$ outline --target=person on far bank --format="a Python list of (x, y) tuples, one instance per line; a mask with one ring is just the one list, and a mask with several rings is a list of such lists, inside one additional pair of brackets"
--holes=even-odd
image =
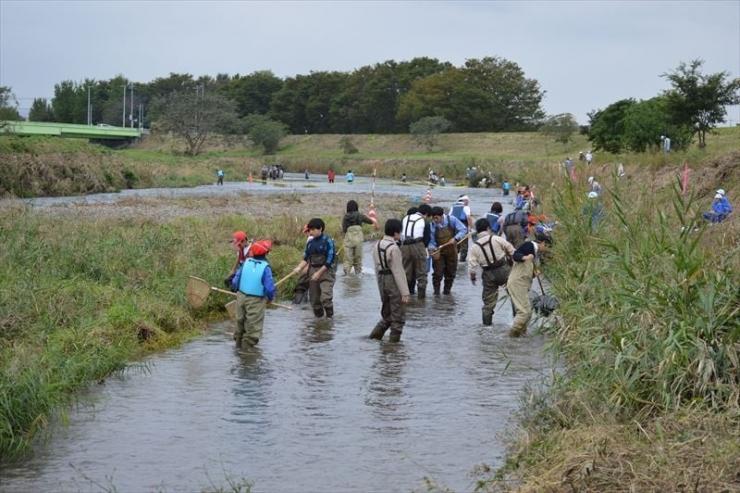
[(498, 297), (498, 289), (507, 284), (510, 271), (508, 260), (514, 253), (514, 249), (512, 245), (502, 238), (493, 234), (487, 219), (481, 218), (474, 223), (479, 237), (473, 244), (468, 261), (469, 274), (471, 282), (475, 284), (477, 277), (477, 268), (481, 268), (482, 272), (481, 277), (483, 288), (482, 297), (483, 301), (482, 314), (482, 324), (488, 326), (492, 325), (492, 320)]
[(310, 176), (309, 170), (306, 168), (304, 172), (304, 176), (305, 180), (309, 180)]
[(237, 294), (236, 318), (237, 328), (234, 337), (237, 348), (250, 347), (255, 346), (259, 341), (262, 335), (266, 302), (274, 300), (276, 289), (270, 265), (266, 260), (266, 256), (273, 246), (269, 240), (255, 241), (251, 249), (253, 257), (247, 259), (242, 267), (239, 282), (239, 288)]
[(399, 342), (401, 337), (405, 320), (405, 313), (404, 304), (408, 303), (410, 298), (406, 275), (403, 268), (402, 255), (401, 251), (397, 244), (401, 236), (402, 222), (397, 219), (390, 219), (386, 221), (384, 229), (385, 235), (373, 248), (373, 257), (378, 287), (382, 304), (381, 309), (381, 319), (372, 330), (369, 337), (373, 339), (381, 340), (388, 329), (390, 329), (389, 342)]
[(333, 300), (333, 288), (335, 280), (336, 256), (334, 241), (324, 233), (325, 223), (321, 218), (312, 218), (308, 223), (308, 233), (313, 239), (306, 244), (303, 259), (294, 270), (295, 275), (300, 273), (308, 265), (309, 291), (309, 297), (315, 317), (319, 318), (325, 315), (328, 318), (332, 318), (334, 313)]
[(217, 172), (217, 185), (223, 186), (224, 175), (224, 171), (221, 169), (220, 168)]
[[(472, 231), (474, 226), (474, 220), (472, 216), (469, 204), (469, 197), (466, 195), (460, 195), (458, 199), (451, 208), (449, 214), (455, 217), (463, 223), (469, 231)], [(459, 246), (459, 259), (461, 262), (465, 262), (468, 253), (469, 245), (469, 238), (466, 238)]]
[(514, 252), (512, 256), (514, 263), (511, 269), (506, 286), (508, 292), (514, 306), (515, 314), (511, 329), (509, 335), (513, 337), (520, 337), (526, 334), (527, 326), (532, 315), (532, 306), (529, 298), (529, 294), (535, 273), (535, 259), (541, 247), (540, 243), (535, 241), (527, 240), (519, 247)]
[(406, 276), (410, 295), (417, 293), (419, 299), (425, 298), (427, 281), (427, 253), (426, 246), (430, 238), (430, 227), (427, 223), (424, 216), (417, 207), (412, 207), (407, 211), (407, 215), (402, 219), (401, 240), (401, 248), (403, 266)]
[(589, 176), (588, 178), (589, 192), (594, 192), (598, 195), (601, 195), (602, 191), (602, 187), (599, 182), (595, 180), (593, 176)]
[(508, 196), (510, 192), (511, 188), (511, 184), (509, 183), (507, 179), (504, 179), (502, 184), (502, 188), (503, 196)]
[(444, 278), (443, 294), (450, 294), (453, 283), (456, 275), (458, 260), (457, 242), (463, 239), (467, 233), (467, 228), (463, 223), (453, 216), (446, 214), (441, 207), (432, 207), (431, 212), (432, 220), (430, 234), (431, 238), (428, 247), (432, 258), (433, 268), (432, 282), (435, 296), (440, 294), (440, 287)]
[(718, 189), (714, 197), (712, 204), (712, 211), (703, 213), (703, 218), (712, 223), (718, 223), (723, 221), (734, 211), (727, 197), (724, 189)]
[(344, 244), (345, 254), (343, 264), (344, 275), (349, 275), (353, 267), (356, 275), (362, 274), (362, 248), (364, 239), (364, 235), (362, 229), (362, 224), (372, 224), (376, 230), (379, 229), (378, 224), (365, 215), (359, 212), (357, 201), (351, 200), (346, 203), (346, 213), (343, 218), (342, 223), (342, 230), (344, 234)]
[(353, 171), (350, 169), (346, 174), (346, 179), (347, 183), (353, 183), (355, 177)]
[(328, 183), (332, 184), (335, 183), (335, 177), (336, 175), (333, 169), (331, 167), (327, 173)]

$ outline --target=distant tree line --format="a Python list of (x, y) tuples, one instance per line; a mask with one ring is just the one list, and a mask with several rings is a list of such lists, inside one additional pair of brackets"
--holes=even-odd
[[(422, 57), (400, 62), (391, 60), (362, 67), (350, 72), (318, 71), (283, 79), (268, 71), (259, 71), (246, 75), (219, 74), (215, 77), (173, 73), (146, 83), (131, 83), (120, 75), (109, 80), (63, 81), (55, 85), (52, 100), (35, 99), (28, 118), (35, 121), (54, 121), (87, 124), (87, 104), (89, 87), (93, 124), (122, 125), (124, 115), (129, 126), (130, 94), (133, 86), (133, 116), (137, 119), (139, 103), (145, 106), (143, 121), (144, 126), (155, 125), (165, 110), (164, 101), (171, 100), (176, 92), (188, 95), (195, 101), (203, 94), (222, 98), (233, 108), (235, 117), (225, 130), (234, 133), (244, 132), (245, 118), (251, 115), (262, 115), (284, 124), (291, 133), (407, 133), (410, 124), (424, 117), (442, 117), (450, 122), (452, 131), (465, 132), (535, 130), (544, 116), (540, 105), (544, 94), (536, 80), (527, 77), (516, 63), (496, 56), (469, 60), (460, 68), (433, 58)], [(123, 108), (123, 91), (127, 88), (125, 112)]]
[(705, 74), (700, 71), (703, 61), (694, 60), (688, 63), (681, 63), (674, 71), (661, 75), (670, 82), (671, 87), (658, 96), (646, 100), (624, 99), (613, 103), (605, 108), (589, 113), (588, 135), (595, 148), (617, 153), (627, 150), (637, 152), (658, 148), (662, 136), (670, 137), (673, 148), (686, 148), (696, 136), (698, 147), (706, 146), (706, 134), (725, 121), (726, 106), (740, 103), (740, 78), (731, 79), (727, 72)]

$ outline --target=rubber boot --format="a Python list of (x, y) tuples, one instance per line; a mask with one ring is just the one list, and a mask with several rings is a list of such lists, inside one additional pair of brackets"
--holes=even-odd
[(420, 299), (424, 299), (426, 296), (426, 290), (419, 289), (417, 295), (419, 300)]
[(482, 322), (484, 326), (491, 326), (492, 322), (493, 312), (488, 312), (484, 309), (482, 312)]
[(320, 318), (323, 317), (324, 313), (324, 311), (323, 307), (317, 307), (319, 308), (314, 308), (313, 311), (316, 318)]
[(415, 294), (415, 283), (411, 282), (408, 282), (409, 294), (411, 295)]
[(451, 294), (451, 289), (453, 282), (453, 280), (449, 280), (445, 279), (444, 284), (443, 294), (447, 295)]
[(434, 295), (439, 295), (440, 293), (440, 285), (438, 284), (433, 284), (433, 291)]
[(333, 318), (334, 311), (333, 306), (331, 307), (326, 307), (325, 310), (325, 314), (327, 318)]
[(387, 330), (387, 326), (386, 328), (382, 323), (378, 323), (371, 332), (369, 336), (370, 340), (371, 339), (381, 340)]
[(526, 333), (526, 327), (522, 328), (515, 328), (511, 327), (513, 328), (509, 331), (509, 336), (515, 338), (521, 337), (525, 335)]
[(392, 329), (391, 328), (391, 332), (389, 336), (389, 342), (395, 343), (400, 342), (402, 332)]

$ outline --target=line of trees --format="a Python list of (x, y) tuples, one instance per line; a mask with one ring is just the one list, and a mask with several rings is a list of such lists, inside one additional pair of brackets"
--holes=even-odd
[[(219, 74), (215, 77), (173, 73), (146, 83), (133, 83), (134, 118), (140, 103), (146, 107), (144, 126), (156, 125), (164, 111), (163, 101), (178, 93), (190, 94), (195, 101), (197, 94), (216, 95), (230, 102), (237, 120), (253, 115), (263, 115), (284, 124), (291, 133), (407, 133), (410, 124), (424, 117), (442, 117), (451, 123), (451, 130), (462, 132), (535, 130), (544, 115), (540, 106), (544, 94), (536, 80), (528, 78), (516, 63), (496, 56), (469, 60), (460, 68), (433, 58), (421, 57), (399, 62), (392, 60), (362, 67), (350, 72), (318, 71), (281, 79), (269, 71), (259, 71), (246, 75)], [(126, 98), (126, 116), (129, 112), (131, 85), (122, 75), (108, 80), (63, 81), (55, 85), (52, 101), (35, 99), (28, 118), (34, 121), (56, 121), (70, 123), (87, 123), (87, 104), (89, 87), (93, 123), (122, 124), (124, 88), (129, 87)], [(244, 129), (238, 125), (231, 125), (229, 130), (239, 132)]]
[(661, 75), (672, 84), (670, 88), (658, 96), (645, 100), (625, 99), (615, 102), (603, 109), (589, 113), (589, 139), (596, 149), (617, 153), (627, 150), (641, 152), (659, 147), (662, 135), (669, 137), (673, 148), (686, 148), (696, 137), (699, 148), (706, 146), (706, 134), (725, 121), (727, 105), (740, 104), (740, 78), (731, 79), (727, 72), (705, 74), (701, 72), (703, 60), (694, 60), (688, 63), (682, 63), (673, 71)]

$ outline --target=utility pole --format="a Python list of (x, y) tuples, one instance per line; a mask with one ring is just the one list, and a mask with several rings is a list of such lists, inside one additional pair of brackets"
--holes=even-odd
[(139, 126), (138, 124), (140, 131), (143, 127), (143, 103), (139, 103), (139, 107), (138, 105), (139, 111)]
[(91, 108), (91, 106), (90, 85), (88, 85), (87, 88), (87, 97), (88, 95), (87, 102), (87, 125), (90, 126), (92, 125)]
[(130, 125), (132, 129), (134, 126), (133, 112), (134, 98), (134, 84), (132, 81), (131, 86), (131, 92), (130, 111), (130, 115), (129, 113), (130, 121)]
[(123, 90), (123, 94), (122, 115), (122, 127), (126, 128), (125, 120), (126, 100), (126, 96), (127, 84), (124, 78)]

